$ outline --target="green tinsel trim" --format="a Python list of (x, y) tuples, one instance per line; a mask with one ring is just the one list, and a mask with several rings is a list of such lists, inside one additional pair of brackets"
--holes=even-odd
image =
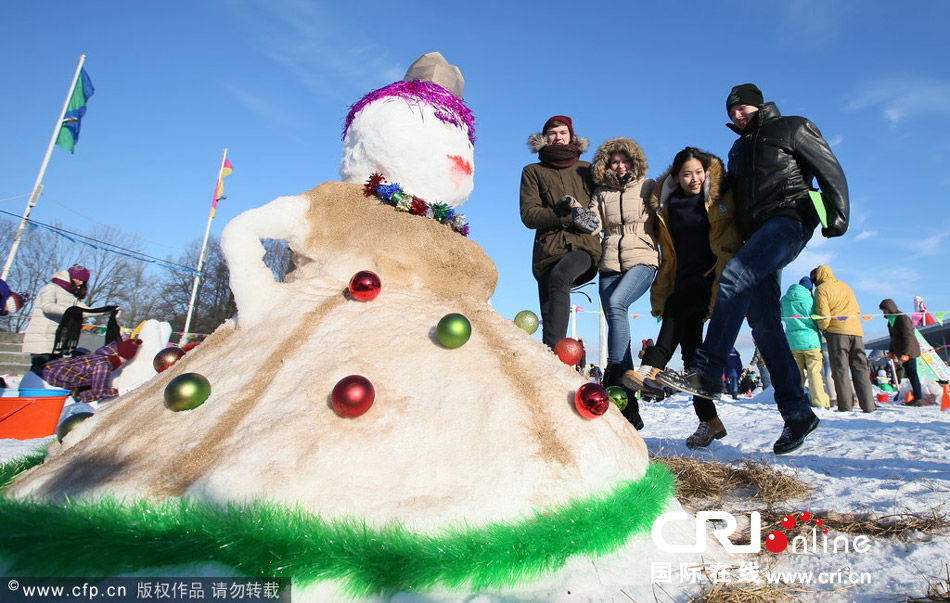
[(115, 576), (154, 568), (218, 562), (248, 576), (289, 577), (300, 587), (324, 580), (338, 580), (344, 594), (353, 597), (444, 588), (478, 591), (526, 583), (561, 568), (572, 555), (597, 557), (620, 549), (630, 536), (647, 532), (672, 495), (674, 479), (665, 466), (651, 464), (642, 480), (623, 482), (607, 493), (575, 500), (517, 521), (493, 523), (483, 527), (453, 526), (430, 534), (416, 533), (394, 523), (377, 529), (357, 519), (326, 520), (308, 512), (271, 503), (220, 506), (191, 500), (117, 502), (111, 499), (83, 502), (68, 501), (63, 505), (0, 498), (0, 556), (10, 560), (9, 574), (35, 576)]
[(37, 465), (41, 464), (47, 455), (47, 449), (45, 445), (40, 447), (28, 455), (17, 459), (0, 464), (0, 493), (7, 486), (20, 474)]
[(438, 202), (434, 202), (429, 204), (430, 209), (432, 210), (434, 219), (440, 222), (444, 221), (450, 209), (451, 209), (447, 204)]

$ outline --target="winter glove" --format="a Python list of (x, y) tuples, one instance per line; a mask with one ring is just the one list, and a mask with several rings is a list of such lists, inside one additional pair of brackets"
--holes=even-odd
[(899, 360), (902, 364), (908, 362), (910, 358), (908, 355), (901, 355), (899, 359)]
[(569, 195), (564, 195), (559, 199), (555, 205), (555, 211), (558, 216), (567, 216), (571, 214), (571, 205), (576, 202), (574, 198)]
[(577, 207), (571, 209), (571, 214), (575, 227), (580, 231), (586, 233), (592, 233), (599, 227), (599, 218), (594, 210)]

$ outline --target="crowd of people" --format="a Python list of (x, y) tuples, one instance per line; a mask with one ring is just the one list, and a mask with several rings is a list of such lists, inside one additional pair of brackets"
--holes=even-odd
[[(796, 451), (820, 422), (812, 407), (830, 407), (831, 399), (824, 390), (823, 365), (829, 365), (838, 411), (851, 410), (853, 395), (864, 413), (876, 410), (855, 294), (823, 264), (781, 294), (781, 270), (797, 258), (818, 228), (827, 239), (845, 234), (850, 220), (848, 185), (841, 166), (817, 127), (804, 117), (782, 115), (753, 83), (734, 86), (726, 97), (727, 125), (737, 136), (725, 165), (717, 156), (693, 146), (686, 146), (656, 180), (647, 177), (647, 158), (637, 141), (620, 137), (609, 139), (596, 151), (592, 164), (579, 159), (589, 143), (576, 135), (573, 118), (553, 115), (528, 142), (540, 160), (523, 168), (519, 204), (524, 225), (535, 231), (532, 265), (538, 284), (544, 343), (552, 348), (567, 332), (571, 287), (587, 283), (597, 272), (601, 301), (607, 321), (607, 362), (600, 382), (656, 395), (666, 388), (691, 393), (699, 425), (685, 442), (690, 449), (704, 447), (727, 434), (715, 407), (724, 389), (734, 396), (757, 385), (756, 374), (744, 367), (734, 347), (742, 322), (748, 320), (755, 343), (759, 384), (773, 388), (775, 402), (785, 424), (772, 449), (777, 455)], [(631, 348), (629, 307), (649, 291), (652, 315), (662, 319), (655, 343), (644, 347), (637, 366)], [(892, 351), (901, 360), (906, 374), (916, 376), (915, 363), (919, 352), (906, 337), (906, 317), (887, 299), (880, 306), (891, 317)], [(678, 346), (685, 369), (679, 372), (666, 368)], [(624, 414), (636, 426), (643, 424), (635, 403)], [(919, 398), (919, 382), (914, 387), (914, 398)]]

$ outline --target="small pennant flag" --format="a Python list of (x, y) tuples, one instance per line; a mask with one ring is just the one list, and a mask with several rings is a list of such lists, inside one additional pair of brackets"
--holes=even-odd
[(67, 108), (55, 144), (64, 148), (73, 153), (75, 146), (79, 139), (81, 120), (85, 114), (87, 100), (94, 94), (94, 88), (88, 75), (83, 67), (80, 71), (80, 76), (77, 80), (67, 104)]
[(872, 319), (874, 315), (862, 315), (863, 322), (867, 322)]
[(934, 315), (939, 324), (943, 325), (943, 321), (944, 317), (949, 313), (945, 311), (941, 311), (943, 312), (935, 312)]
[(216, 206), (218, 201), (223, 198), (224, 184), (224, 178), (232, 173), (233, 171), (232, 165), (228, 159), (225, 160), (216, 184), (214, 196), (211, 208), (210, 216), (213, 218), (216, 212)]

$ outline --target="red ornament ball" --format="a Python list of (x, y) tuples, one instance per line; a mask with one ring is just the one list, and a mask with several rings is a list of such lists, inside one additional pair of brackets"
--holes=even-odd
[(588, 419), (593, 419), (601, 416), (606, 413), (610, 403), (610, 397), (606, 390), (599, 384), (595, 383), (586, 383), (576, 390), (574, 404), (579, 414)]
[(788, 540), (786, 535), (777, 531), (773, 531), (768, 534), (766, 538), (766, 548), (773, 553), (779, 553), (785, 550), (788, 545)]
[(810, 519), (810, 513), (806, 511), (804, 511), (799, 514), (799, 520), (804, 523), (807, 523)]
[(823, 525), (823, 520), (819, 518), (819, 519), (816, 520), (816, 525), (819, 526), (819, 527)]
[(782, 518), (781, 523), (782, 527), (788, 530), (794, 528), (796, 524), (796, 520), (792, 515), (787, 515)]
[(358, 417), (368, 411), (375, 399), (375, 389), (371, 382), (366, 378), (360, 375), (350, 375), (340, 380), (334, 387), (331, 394), (331, 403), (334, 410), (340, 417), (351, 418)]
[(153, 359), (153, 368), (160, 373), (174, 365), (180, 358), (184, 356), (186, 352), (182, 349), (178, 347), (167, 347), (156, 354)]
[(371, 301), (377, 297), (381, 288), (381, 283), (378, 275), (371, 271), (360, 271), (351, 278), (348, 288), (350, 296), (354, 299), (362, 302)]
[(554, 349), (555, 353), (562, 362), (568, 365), (572, 366), (577, 364), (581, 361), (584, 351), (582, 344), (578, 341), (572, 338), (566, 337), (557, 342)]

